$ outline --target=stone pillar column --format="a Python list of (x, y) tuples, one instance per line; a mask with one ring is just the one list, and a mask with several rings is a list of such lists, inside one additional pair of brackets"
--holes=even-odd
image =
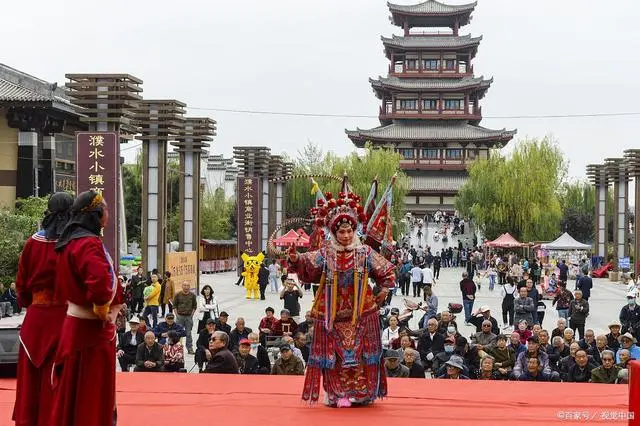
[(590, 181), (595, 187), (595, 228), (593, 249), (595, 254), (604, 258), (605, 262), (607, 261), (608, 251), (608, 245), (607, 207), (608, 181), (605, 164), (593, 164), (587, 166), (587, 175)]
[(635, 186), (634, 203), (635, 209), (634, 216), (633, 237), (634, 251), (633, 249), (634, 265), (634, 270), (636, 274), (640, 271), (640, 234), (638, 225), (640, 220), (639, 213), (640, 215), (640, 149), (630, 149), (623, 152), (628, 163), (628, 170), (631, 176), (635, 177)]
[(613, 232), (614, 262), (617, 262), (619, 258), (628, 256), (628, 218), (627, 214), (628, 210), (628, 203), (627, 199), (628, 193), (628, 181), (626, 165), (626, 161), (621, 158), (611, 158), (605, 160), (608, 178), (613, 182), (614, 195), (613, 200), (613, 213), (614, 227)]
[(18, 152), (17, 171), (16, 194), (16, 198), (26, 198), (32, 196), (37, 196), (39, 192), (38, 187), (37, 175), (38, 169), (37, 152), (38, 144), (38, 133), (34, 131), (19, 131), (18, 136)]
[(39, 193), (43, 195), (46, 194), (51, 194), (55, 192), (55, 158), (56, 160), (55, 151), (55, 136), (43, 136), (42, 165), (42, 172), (39, 184)]

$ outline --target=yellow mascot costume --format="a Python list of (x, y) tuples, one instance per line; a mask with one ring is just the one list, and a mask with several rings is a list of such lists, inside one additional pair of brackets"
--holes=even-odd
[(257, 300), (260, 298), (260, 294), (258, 280), (258, 274), (264, 258), (264, 254), (262, 252), (255, 256), (249, 256), (244, 252), (241, 257), (244, 263), (244, 271), (241, 275), (245, 278), (246, 298), (249, 299), (253, 298)]

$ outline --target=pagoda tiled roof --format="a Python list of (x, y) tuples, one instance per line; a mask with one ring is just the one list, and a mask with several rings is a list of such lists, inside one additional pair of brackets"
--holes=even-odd
[(472, 3), (461, 5), (449, 5), (433, 0), (428, 0), (422, 3), (414, 5), (399, 5), (388, 2), (387, 4), (391, 12), (396, 12), (410, 14), (448, 15), (473, 11), (477, 5), (477, 1)]
[(426, 91), (433, 90), (440, 91), (459, 90), (473, 88), (488, 89), (494, 79), (485, 80), (482, 76), (478, 77), (467, 77), (459, 79), (423, 78), (400, 78), (392, 76), (390, 77), (379, 77), (379, 79), (368, 79), (374, 89), (381, 89), (385, 88), (397, 90), (407, 90)]
[(415, 176), (409, 176), (410, 180), (409, 191), (450, 191), (455, 192), (459, 191), (468, 179), (467, 175), (419, 175)]
[(479, 46), (483, 36), (473, 37), (471, 35), (459, 36), (410, 36), (406, 37), (393, 35), (391, 38), (381, 37), (384, 45), (390, 47), (423, 49), (430, 48), (458, 48)]
[(357, 128), (355, 131), (346, 130), (347, 135), (352, 139), (399, 140), (418, 141), (471, 141), (494, 140), (510, 140), (516, 134), (517, 130), (494, 130), (485, 128), (480, 126), (472, 125), (465, 121), (444, 121), (408, 120), (406, 121), (396, 121), (389, 125), (381, 126), (367, 130)]
[(33, 103), (44, 104), (58, 110), (75, 115), (78, 114), (77, 110), (66, 97), (63, 90), (55, 84), (50, 83), (0, 63), (0, 103)]

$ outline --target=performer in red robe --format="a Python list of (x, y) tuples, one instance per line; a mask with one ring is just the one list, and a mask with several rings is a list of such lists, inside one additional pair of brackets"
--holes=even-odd
[(48, 209), (42, 222), (42, 229), (27, 240), (19, 260), (16, 284), (19, 305), (28, 309), (20, 330), (20, 345), (18, 364), (18, 372), (13, 419), (17, 426), (29, 426), (48, 425), (52, 404), (51, 372), (57, 344), (66, 312), (66, 302), (54, 299), (57, 255), (55, 251), (56, 241), (69, 219), (73, 198), (69, 193), (60, 192), (52, 195), (48, 202)]
[[(328, 405), (336, 407), (348, 407), (353, 404), (369, 404), (377, 398), (387, 396), (387, 386), (383, 359), (378, 308), (384, 301), (388, 292), (395, 284), (395, 270), (393, 265), (369, 246), (361, 243), (355, 232), (360, 222), (365, 222), (367, 217), (359, 204), (360, 198), (347, 190), (346, 176), (338, 200), (332, 199), (331, 194), (326, 194), (328, 201), (318, 203), (316, 226), (327, 226), (331, 239), (318, 250), (305, 253), (297, 253), (294, 245), (289, 252), (290, 271), (296, 272), (302, 281), (320, 283), (310, 312), (315, 323), (302, 398), (306, 401), (316, 402), (319, 398), (320, 383), (322, 379)], [(381, 290), (375, 296), (368, 279), (373, 279)]]
[(106, 226), (109, 216), (106, 203), (101, 195), (93, 191), (86, 191), (77, 196), (72, 208), (72, 217), (59, 239), (55, 249), (59, 252), (57, 271), (58, 295), (69, 303), (55, 360), (53, 383), (54, 393), (54, 406), (50, 425), (67, 426), (105, 426), (115, 424), (115, 387), (116, 333), (115, 318), (122, 305), (122, 290), (119, 286), (112, 261), (100, 237), (102, 228)]

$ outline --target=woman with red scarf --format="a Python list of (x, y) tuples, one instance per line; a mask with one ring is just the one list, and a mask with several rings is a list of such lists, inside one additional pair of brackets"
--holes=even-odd
[(60, 337), (62, 323), (66, 314), (66, 305), (63, 300), (55, 299), (56, 281), (55, 282), (57, 255), (55, 251), (56, 242), (70, 216), (70, 209), (73, 203), (73, 196), (63, 192), (52, 194), (48, 202), (48, 209), (42, 222), (42, 229), (27, 240), (19, 260), (16, 286), (19, 305), (29, 308), (20, 330), (20, 344), (16, 396), (13, 418), (17, 426), (29, 426), (48, 425), (52, 404), (51, 371), (57, 343)]
[(100, 237), (102, 229), (106, 226), (109, 216), (107, 206), (101, 194), (88, 190), (77, 197), (72, 207), (72, 217), (59, 239), (56, 248), (59, 254), (57, 268), (58, 298), (69, 301), (56, 356), (53, 375), (54, 405), (50, 424), (62, 426), (110, 426), (115, 424), (115, 392), (116, 332), (115, 319), (122, 305), (122, 288), (118, 282), (112, 261)]

